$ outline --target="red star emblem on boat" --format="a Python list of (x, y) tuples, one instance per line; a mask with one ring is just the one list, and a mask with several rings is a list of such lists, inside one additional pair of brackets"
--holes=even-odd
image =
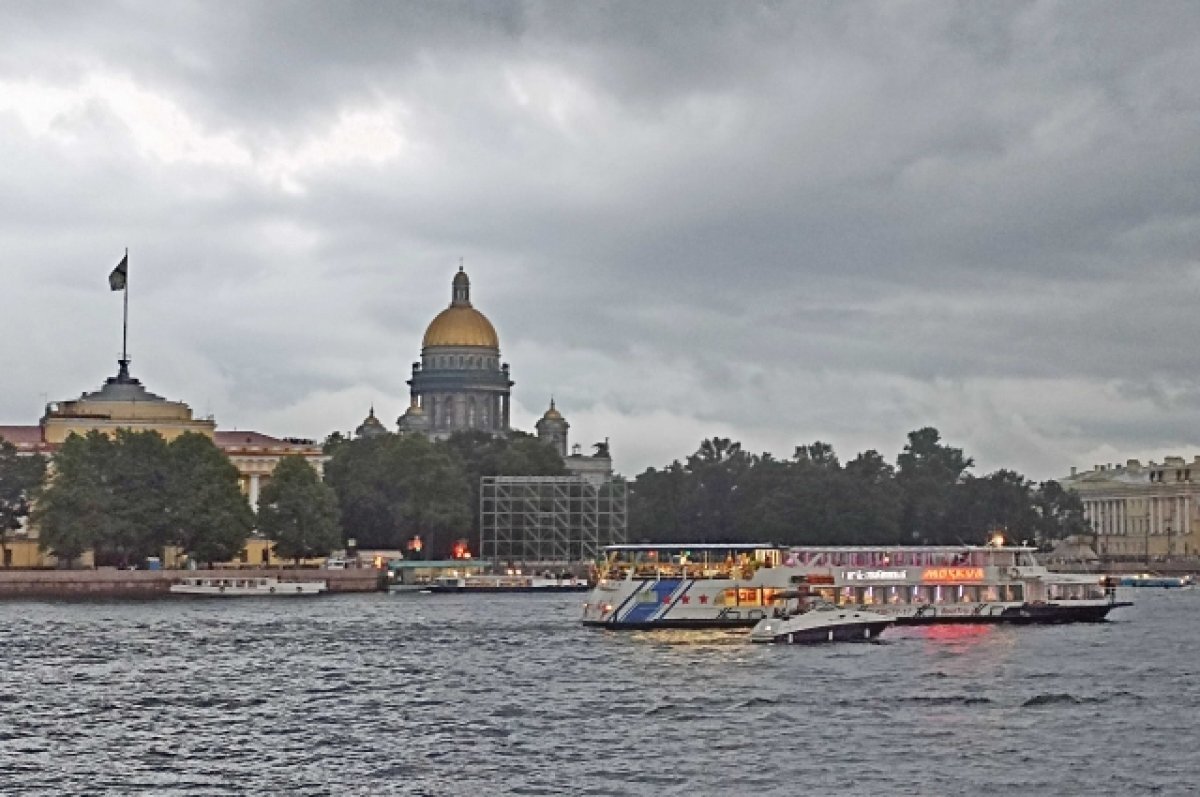
[(685, 595), (681, 597), (681, 602), (686, 605), (690, 603), (690, 596)]
[(708, 600), (708, 596), (704, 595), (699, 596), (699, 598), (700, 604), (707, 604)]

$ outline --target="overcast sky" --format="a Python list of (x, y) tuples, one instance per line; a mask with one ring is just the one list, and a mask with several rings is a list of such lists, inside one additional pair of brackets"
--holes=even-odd
[(153, 391), (216, 417), (219, 427), (316, 438), (356, 427), (372, 404), (390, 426), (407, 405), (407, 380), (426, 325), (449, 301), (451, 276), (464, 257), (475, 305), (493, 320), (515, 380), (513, 425), (530, 430), (553, 394), (581, 445), (610, 437), (617, 469), (629, 476), (685, 456), (714, 434), (786, 458), (797, 444), (829, 441), (844, 461), (872, 447), (894, 462), (910, 431), (930, 424), (976, 460), (979, 475), (1007, 466), (1039, 481), (1098, 463), (1200, 454), (1200, 4), (1160, 2), (704, 3), (84, 2), (0, 2), (0, 217), (4, 306), (0, 423), (36, 423), (45, 402), (73, 398), (113, 374), (121, 343), (121, 301), (105, 278), (129, 247), (132, 371)]

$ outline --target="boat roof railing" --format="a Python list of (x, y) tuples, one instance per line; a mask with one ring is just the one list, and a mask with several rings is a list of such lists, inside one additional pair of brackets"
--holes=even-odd
[(908, 552), (912, 551), (929, 552), (941, 552), (950, 553), (966, 551), (1037, 551), (1037, 547), (1021, 545), (1006, 545), (1002, 546), (988, 545), (910, 545), (898, 544), (896, 545), (857, 546), (785, 546), (786, 550), (795, 551), (847, 552), (852, 553), (877, 552)]
[(864, 552), (902, 552), (913, 551), (930, 552), (995, 551), (1037, 551), (1036, 547), (1024, 545), (906, 545), (828, 546), (812, 545), (790, 546), (759, 542), (755, 543), (658, 543), (618, 544), (603, 546), (604, 551), (684, 550), (768, 549), (794, 551), (866, 553)]
[(697, 543), (693, 544), (683, 543), (647, 543), (643, 544), (618, 544), (603, 546), (604, 551), (623, 551), (680, 550), (690, 551), (695, 550), (734, 550), (757, 549), (781, 549), (778, 545), (771, 543)]

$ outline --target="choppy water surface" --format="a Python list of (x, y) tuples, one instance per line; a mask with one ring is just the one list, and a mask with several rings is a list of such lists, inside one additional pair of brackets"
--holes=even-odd
[(1200, 789), (1200, 657), (1196, 633), (1200, 592), (1137, 591), (1135, 607), (1115, 611), (1111, 623), (1045, 628), (951, 627), (890, 630), (881, 644), (808, 647), (758, 646), (726, 633), (607, 634), (576, 625), (580, 596), (332, 596), (306, 600), (174, 600), (134, 603), (0, 603), (0, 794), (84, 794), (537, 795), (1060, 794), (1188, 794)]

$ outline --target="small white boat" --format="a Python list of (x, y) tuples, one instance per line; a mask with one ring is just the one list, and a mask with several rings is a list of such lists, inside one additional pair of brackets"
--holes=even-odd
[(895, 619), (878, 613), (846, 607), (839, 607), (803, 592), (788, 592), (781, 596), (785, 599), (784, 606), (775, 616), (761, 620), (751, 629), (750, 638), (755, 642), (787, 643), (802, 644), (843, 641), (869, 641), (877, 638), (883, 631), (894, 623)]
[(327, 582), (323, 580), (315, 581), (282, 581), (274, 577), (187, 577), (170, 585), (169, 591), (173, 594), (204, 596), (239, 597), (316, 595), (327, 590)]
[(431, 593), (534, 593), (587, 592), (591, 587), (588, 581), (568, 574), (539, 576), (531, 575), (523, 575), (519, 574), (492, 574), (470, 575), (464, 577), (454, 576), (441, 576), (423, 587), (421, 591), (427, 591)]

